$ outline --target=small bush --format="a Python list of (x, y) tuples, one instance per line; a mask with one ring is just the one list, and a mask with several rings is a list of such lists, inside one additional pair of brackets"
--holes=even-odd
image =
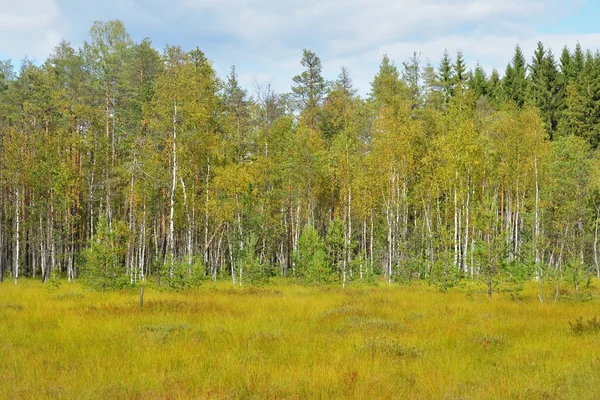
[(600, 332), (600, 320), (596, 317), (587, 321), (583, 321), (583, 317), (579, 317), (574, 323), (569, 322), (570, 329), (573, 334), (578, 335), (591, 334)]
[(269, 267), (260, 261), (256, 254), (257, 236), (253, 233), (251, 233), (246, 244), (240, 263), (239, 270), (239, 279), (240, 283), (247, 282), (251, 284), (251, 285), (260, 286), (267, 284), (271, 273)]
[(202, 282), (208, 279), (206, 275), (204, 265), (201, 259), (197, 258), (191, 264), (187, 263), (172, 263), (168, 261), (165, 263), (160, 265), (159, 270), (157, 285), (159, 289), (167, 290), (180, 291), (185, 289), (196, 288), (200, 286)]
[(96, 231), (92, 239), (89, 240), (87, 248), (82, 252), (82, 258), (84, 262), (82, 268), (82, 283), (90, 288), (103, 291), (121, 289), (131, 284), (129, 278), (125, 273), (125, 264), (124, 260), (126, 255), (128, 235), (126, 224), (122, 221), (113, 221), (111, 225), (103, 216), (97, 223)]
[(305, 283), (314, 284), (323, 284), (331, 282), (335, 279), (328, 261), (325, 246), (318, 233), (311, 225), (307, 225), (303, 230), (299, 239), (298, 248), (294, 253), (293, 256), (296, 267), (297, 276), (301, 278)]

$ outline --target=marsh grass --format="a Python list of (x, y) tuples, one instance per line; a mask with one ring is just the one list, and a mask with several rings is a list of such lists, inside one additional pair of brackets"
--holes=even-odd
[(498, 294), (489, 302), (486, 295), (455, 288), (443, 293), (426, 285), (351, 287), (303, 287), (280, 282), (268, 287), (233, 287), (228, 283), (206, 284), (197, 289), (180, 292), (162, 292), (146, 287), (144, 310), (139, 310), (137, 289), (106, 293), (85, 291), (78, 285), (64, 282), (51, 292), (37, 282), (23, 280), (19, 285), (0, 284), (0, 398), (134, 399), (179, 398), (305, 399), (324, 398), (499, 399), (563, 398), (582, 399), (600, 398), (600, 332), (598, 320), (600, 292), (592, 287), (584, 300), (542, 304), (537, 301), (534, 283), (524, 291), (518, 302), (508, 294)]

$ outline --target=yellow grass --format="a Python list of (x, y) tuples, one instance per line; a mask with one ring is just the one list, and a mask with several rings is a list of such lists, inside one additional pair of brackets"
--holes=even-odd
[(521, 303), (499, 293), (490, 303), (484, 293), (469, 295), (459, 289), (444, 294), (424, 285), (341, 288), (315, 288), (279, 284), (262, 288), (239, 288), (227, 283), (207, 284), (197, 290), (175, 293), (146, 289), (144, 310), (139, 311), (137, 290), (109, 293), (87, 292), (76, 284), (63, 283), (58, 290), (48, 290), (38, 282), (24, 281), (17, 286), (7, 283), (0, 285), (0, 398), (61, 398), (76, 399), (99, 398), (256, 398), (301, 399), (330, 398), (493, 399), (600, 398), (600, 333), (574, 334), (568, 324), (583, 316), (584, 321), (600, 315), (599, 290), (592, 301), (540, 305), (536, 298), (534, 284), (527, 290)]

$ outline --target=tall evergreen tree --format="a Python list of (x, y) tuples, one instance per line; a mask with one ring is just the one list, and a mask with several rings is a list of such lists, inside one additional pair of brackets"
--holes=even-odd
[(504, 94), (507, 100), (512, 101), (519, 107), (523, 107), (526, 101), (527, 91), (527, 65), (521, 48), (517, 45), (515, 49), (515, 53), (511, 62), (507, 67), (503, 81)]
[(476, 67), (473, 74), (471, 75), (469, 83), (469, 87), (474, 93), (477, 99), (483, 96), (489, 96), (489, 86), (486, 74), (484, 69), (477, 63)]
[(457, 54), (455, 62), (453, 66), (455, 85), (463, 90), (466, 89), (466, 83), (469, 79), (469, 74), (463, 53), (460, 50)]
[(447, 50), (445, 50), (438, 69), (438, 76), (439, 84), (444, 95), (445, 102), (449, 102), (453, 94), (454, 88), (455, 79), (453, 66), (451, 58)]
[(529, 77), (530, 81), (529, 90), (529, 102), (540, 110), (542, 118), (551, 137), (553, 136), (557, 128), (560, 102), (558, 76), (558, 72), (553, 54), (551, 50), (546, 50), (541, 42), (539, 42), (531, 63), (529, 67), (530, 72)]
[(298, 102), (311, 128), (315, 128), (317, 124), (319, 106), (320, 108), (326, 89), (326, 83), (322, 75), (322, 66), (320, 58), (312, 51), (304, 49), (301, 63), (305, 70), (301, 74), (294, 77), (293, 80), (295, 86), (292, 87), (292, 91)]
[(422, 102), (423, 88), (421, 82), (422, 78), (421, 67), (421, 55), (415, 51), (410, 58), (408, 62), (403, 62), (403, 67), (402, 78), (407, 87), (410, 89), (411, 95), (413, 100), (417, 106), (420, 106)]
[(383, 103), (389, 103), (395, 97), (403, 94), (405, 87), (400, 78), (400, 74), (394, 62), (390, 60), (386, 53), (384, 55), (378, 71), (374, 78), (373, 82), (371, 84), (371, 96), (376, 102)]

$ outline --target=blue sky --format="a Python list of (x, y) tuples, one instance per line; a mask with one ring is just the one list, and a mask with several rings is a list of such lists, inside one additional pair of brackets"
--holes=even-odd
[(600, 3), (592, 0), (445, 0), (218, 0), (172, 0), (168, 2), (156, 0), (0, 0), (0, 59), (12, 58), (15, 65), (26, 55), (41, 63), (63, 37), (79, 47), (88, 37), (87, 33), (94, 20), (121, 19), (135, 41), (149, 36), (157, 48), (162, 49), (167, 44), (177, 44), (188, 50), (198, 46), (212, 59), (219, 74), (224, 77), (232, 63), (236, 65), (242, 84), (252, 92), (254, 83), (262, 84), (270, 83), (278, 92), (288, 91), (293, 76), (301, 71), (300, 60), (303, 47), (314, 50), (322, 60), (326, 79), (335, 79), (342, 65), (347, 67), (361, 93), (366, 93), (384, 52), (400, 66), (415, 50), (421, 52), (421, 60), (437, 65), (445, 47), (452, 54), (461, 49), (472, 67), (477, 61), (489, 71), (494, 67), (503, 70), (518, 42), (529, 59), (539, 39), (558, 53), (564, 44), (572, 47), (579, 41), (584, 48), (600, 48)]

